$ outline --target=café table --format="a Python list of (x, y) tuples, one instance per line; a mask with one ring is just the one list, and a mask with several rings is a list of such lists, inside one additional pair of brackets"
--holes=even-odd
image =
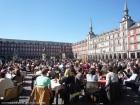
[(98, 83), (99, 87), (104, 87), (106, 83), (106, 80), (98, 80)]

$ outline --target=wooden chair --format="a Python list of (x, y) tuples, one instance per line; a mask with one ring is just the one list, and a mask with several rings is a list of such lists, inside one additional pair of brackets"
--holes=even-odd
[(22, 93), (23, 89), (23, 82), (19, 82), (18, 84), (17, 82), (18, 92), (19, 97), (21, 93)]
[(29, 104), (33, 102), (35, 102), (35, 104), (42, 105), (49, 105), (49, 103), (51, 96), (51, 92), (48, 88), (44, 87), (34, 87), (28, 101)]
[(88, 93), (92, 93), (97, 91), (99, 87), (98, 86), (98, 82), (87, 82), (86, 85), (86, 90)]
[(94, 103), (99, 104), (100, 100), (100, 97), (98, 97), (98, 102), (97, 100), (97, 96), (94, 94), (97, 94), (99, 90), (99, 87), (98, 82), (87, 82), (86, 85), (86, 95), (88, 96), (92, 103)]
[(120, 86), (118, 82), (114, 82), (116, 83), (111, 83), (109, 86), (108, 90), (106, 91), (107, 93), (107, 97), (111, 104), (111, 105), (118, 101), (120, 97)]
[(19, 98), (18, 97), (18, 88), (19, 87), (15, 86), (11, 88), (7, 88), (5, 91), (5, 93), (2, 101), (9, 101), (15, 99)]

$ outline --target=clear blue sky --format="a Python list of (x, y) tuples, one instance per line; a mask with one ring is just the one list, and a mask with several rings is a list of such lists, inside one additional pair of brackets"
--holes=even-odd
[[(113, 29), (119, 27), (119, 23), (123, 15), (124, 1), (126, 0), (0, 0), (0, 38), (20, 39), (33, 40), (51, 41), (68, 42), (76, 42), (81, 40), (85, 38), (89, 30), (90, 17), (92, 18), (93, 24), (93, 30), (95, 34), (99, 34)], [(140, 0), (127, 0), (128, 2), (129, 13), (135, 21), (140, 21)]]

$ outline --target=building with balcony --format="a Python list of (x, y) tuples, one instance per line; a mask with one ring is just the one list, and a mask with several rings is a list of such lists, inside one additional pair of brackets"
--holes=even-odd
[[(133, 58), (140, 58), (140, 22), (135, 22), (131, 17), (129, 14), (129, 11), (127, 6), (127, 2), (125, 2), (124, 9), (123, 18), (121, 19), (119, 28), (115, 29), (112, 30), (108, 32), (102, 33), (100, 35), (96, 35), (93, 31), (92, 27), (92, 23), (91, 21), (90, 30), (87, 36), (84, 41), (77, 42), (73, 44), (73, 51), (74, 55), (77, 55), (77, 58), (85, 61), (85, 57), (86, 59), (86, 61), (102, 59), (114, 59)], [(83, 55), (83, 48), (85, 52)], [(85, 44), (84, 48), (81, 47)]]

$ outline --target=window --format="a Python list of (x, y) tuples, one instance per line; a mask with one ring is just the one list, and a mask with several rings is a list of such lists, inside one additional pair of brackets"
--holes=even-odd
[(118, 45), (118, 40), (115, 40), (115, 45)]
[(140, 50), (140, 43), (137, 44), (137, 49)]
[(130, 32), (130, 36), (132, 36), (134, 32), (132, 29)]
[(132, 45), (134, 44), (130, 45), (130, 50), (134, 50), (134, 45)]
[(114, 45), (113, 44), (113, 40), (110, 40), (110, 46)]
[(118, 36), (117, 32), (114, 36), (114, 38), (117, 38)]
[(136, 36), (137, 43), (138, 42), (140, 42), (140, 34)]
[(134, 38), (132, 37), (130, 37), (130, 43), (134, 43)]
[(139, 34), (140, 34), (140, 28), (138, 28), (137, 30), (136, 28), (136, 33)]

